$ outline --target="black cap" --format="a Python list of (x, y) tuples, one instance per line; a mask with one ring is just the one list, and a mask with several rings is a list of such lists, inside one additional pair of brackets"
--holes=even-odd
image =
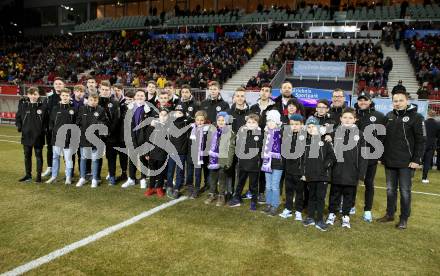
[(359, 99), (363, 98), (367, 100), (371, 100), (371, 96), (367, 93), (364, 91), (362, 91), (359, 95), (357, 99), (359, 100)]

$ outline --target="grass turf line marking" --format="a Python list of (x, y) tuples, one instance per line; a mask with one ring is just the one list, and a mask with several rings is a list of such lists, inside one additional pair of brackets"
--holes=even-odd
[[(440, 198), (440, 194), (433, 193), (423, 192), (415, 191), (411, 191), (411, 193), (417, 194), (430, 195), (435, 196), (439, 196)], [(386, 187), (378, 186), (374, 186), (374, 188), (382, 189), (386, 189), (384, 190), (388, 189)], [(366, 186), (364, 185), (359, 185), (364, 187)]]
[(0, 142), (14, 143), (21, 144), (21, 142), (16, 141), (4, 140), (0, 140)]
[(39, 258), (17, 267), (14, 269), (1, 274), (0, 276), (20, 275), (38, 267), (64, 255), (68, 254), (72, 251), (96, 241), (115, 232), (131, 225), (139, 221), (160, 211), (177, 204), (187, 199), (189, 197), (183, 196), (179, 198), (160, 205), (154, 208), (144, 212), (127, 220), (115, 225), (111, 226), (100, 231), (83, 239), (73, 243)]
[(19, 138), (22, 136), (12, 135), (6, 135), (0, 134), (0, 137), (8, 137), (15, 138)]

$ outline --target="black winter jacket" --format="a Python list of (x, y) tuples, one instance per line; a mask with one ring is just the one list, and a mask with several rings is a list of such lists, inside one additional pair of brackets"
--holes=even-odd
[[(52, 136), (51, 142), (52, 146), (56, 144), (56, 138), (58, 131), (63, 125), (68, 124), (76, 124), (76, 119), (78, 110), (74, 107), (72, 102), (67, 103), (69, 104), (64, 104), (60, 103), (52, 108), (52, 111), (50, 115), (49, 124), (48, 128)], [(65, 139), (64, 148), (68, 148), (70, 144), (71, 132), (72, 131), (68, 130)]]
[(421, 165), (425, 146), (426, 138), (426, 133), (423, 116), (417, 112), (417, 105), (411, 104), (404, 110), (394, 110), (389, 112), (386, 116), (386, 135), (384, 141), (384, 153), (382, 157), (385, 166), (393, 168), (406, 168), (411, 161)]
[[(80, 147), (92, 147), (92, 144), (86, 139), (85, 134), (88, 127), (95, 124), (103, 124), (108, 127), (109, 122), (104, 109), (99, 105), (95, 107), (87, 106), (83, 106), (79, 108), (76, 124), (80, 127), (81, 133), (80, 143)], [(95, 135), (99, 137), (103, 142), (105, 137), (104, 135), (98, 135), (96, 130)]]
[(18, 131), (22, 133), (21, 144), (28, 146), (34, 146), (40, 148), (44, 146), (45, 140), (44, 141), (47, 125), (47, 106), (40, 101), (33, 103), (29, 101), (24, 101), (19, 104), (19, 108), (16, 114), (16, 126)]
[[(366, 152), (366, 145), (361, 130), (353, 137), (356, 142), (356, 146), (354, 148), (342, 152), (341, 157), (343, 157), (343, 160), (337, 160), (332, 169), (332, 184), (353, 186), (357, 185), (359, 180), (364, 180), (368, 162), (362, 155), (362, 151)], [(338, 137), (338, 134), (336, 135), (334, 140), (335, 150), (337, 152), (339, 145), (343, 145), (341, 143), (347, 144), (350, 137), (349, 131), (354, 131), (357, 127), (355, 126), (351, 129), (345, 129), (342, 137)]]
[[(259, 129), (253, 131), (246, 128), (242, 128), (237, 134), (236, 150), (236, 154), (238, 158), (239, 170), (250, 172), (259, 172), (261, 169), (261, 150), (263, 142), (263, 132)], [(241, 155), (245, 154), (249, 154), (255, 152), (256, 154), (251, 156), (251, 158), (240, 158), (239, 152)]]

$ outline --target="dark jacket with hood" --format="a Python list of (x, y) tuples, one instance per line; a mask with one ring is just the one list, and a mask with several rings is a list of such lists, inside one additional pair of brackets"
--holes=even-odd
[(214, 99), (209, 98), (201, 102), (200, 110), (204, 110), (207, 114), (208, 116), (208, 120), (212, 123), (216, 122), (216, 117), (218, 112), (224, 111), (228, 111), (229, 109), (229, 104), (219, 95), (217, 99), (213, 100)]
[[(362, 152), (365, 156), (366, 150), (366, 145), (361, 131), (359, 131), (357, 135), (351, 136), (356, 141), (356, 145), (352, 149), (343, 151), (341, 154), (342, 160), (336, 160), (336, 162), (332, 168), (332, 176), (331, 183), (337, 185), (356, 186), (359, 180), (364, 180), (365, 175), (368, 163), (368, 161), (363, 157)], [(346, 145), (350, 139), (350, 131), (354, 131), (357, 127), (355, 124), (351, 129), (346, 128), (341, 137), (339, 137), (337, 133), (334, 140), (335, 151), (338, 151), (339, 146), (343, 144), (342, 143)]]
[[(99, 106), (94, 107), (88, 106), (83, 106), (79, 108), (76, 124), (80, 127), (81, 133), (80, 143), (80, 147), (93, 147), (92, 143), (86, 139), (85, 134), (88, 127), (94, 124), (105, 124), (108, 128), (109, 122), (106, 113), (103, 107)], [(105, 141), (105, 135), (98, 135), (98, 131), (95, 131), (95, 135), (99, 137), (103, 141)]]
[(232, 120), (232, 129), (234, 133), (237, 133), (240, 128), (246, 124), (246, 116), (249, 114), (250, 110), (249, 106), (245, 103), (245, 107), (244, 109), (240, 109), (236, 108), (236, 104), (234, 104), (232, 105), (229, 113), (233, 119)]
[(421, 165), (426, 139), (426, 133), (423, 116), (417, 112), (417, 106), (411, 103), (405, 110), (394, 110), (389, 112), (386, 116), (386, 135), (384, 141), (384, 153), (382, 157), (385, 166), (393, 168), (407, 168), (411, 161)]
[(47, 127), (47, 107), (42, 101), (38, 100), (36, 103), (32, 103), (29, 101), (24, 101), (19, 104), (19, 108), (16, 114), (16, 126), (18, 131), (22, 133), (21, 144), (28, 146), (35, 146), (36, 148), (40, 148), (44, 146), (45, 142), (44, 140)]
[(99, 105), (105, 110), (106, 116), (109, 122), (109, 134), (106, 138), (106, 143), (112, 145), (118, 145), (120, 141), (119, 142), (120, 136), (120, 130), (122, 122), (121, 121), (121, 115), (119, 102), (117, 100), (110, 97), (109, 98), (103, 97), (99, 97)]
[[(331, 173), (331, 168), (335, 162), (336, 158), (331, 143), (327, 142), (321, 136), (317, 146), (314, 143), (316, 138), (312, 139), (312, 135), (307, 135), (304, 154), (302, 156), (302, 167), (303, 171), (302, 176), (304, 176), (306, 182), (329, 182)], [(312, 158), (311, 153), (312, 147), (316, 146), (320, 147), (319, 148), (319, 153), (317, 158)]]
[(239, 170), (250, 172), (259, 172), (261, 169), (261, 150), (263, 142), (263, 131), (260, 129), (254, 130), (254, 131), (247, 128), (242, 128), (237, 134), (236, 152), (243, 154), (251, 155), (255, 150), (256, 154), (251, 156), (251, 158), (241, 158), (237, 155), (238, 158)]
[[(357, 114), (357, 120), (356, 125), (358, 126), (359, 130), (363, 132), (367, 126), (371, 125), (375, 126), (377, 125), (381, 125), (385, 126), (386, 121), (384, 114), (380, 112), (375, 110), (375, 105), (372, 101), (369, 108), (364, 110), (359, 109), (357, 102), (354, 106), (356, 110)], [(377, 134), (377, 130), (373, 130), (373, 136), (383, 143), (385, 136)], [(377, 159), (368, 159), (368, 164), (373, 164), (377, 163)], [(366, 143), (367, 147), (370, 148), (370, 153), (374, 148), (370, 143)]]
[[(51, 143), (54, 145), (56, 144), (56, 138), (58, 131), (63, 125), (68, 124), (76, 124), (76, 118), (78, 110), (73, 106), (73, 101), (66, 104), (62, 104), (61, 101), (58, 105), (54, 106), (50, 115), (49, 124), (48, 128), (52, 135)], [(71, 135), (71, 131), (69, 129), (65, 138), (65, 143), (64, 148), (68, 148), (70, 143), (69, 143)]]
[(195, 119), (195, 114), (200, 108), (200, 104), (199, 102), (195, 100), (193, 96), (192, 95), (190, 99), (186, 101), (182, 101), (182, 99), (178, 102), (176, 106), (181, 105), (183, 109), (183, 111), (188, 119)]

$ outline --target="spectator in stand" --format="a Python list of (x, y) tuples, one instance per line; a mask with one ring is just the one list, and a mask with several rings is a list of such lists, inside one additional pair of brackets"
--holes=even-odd
[(418, 98), (419, 99), (428, 99), (429, 97), (429, 92), (427, 88), (428, 83), (426, 82), (424, 82), (422, 86), (422, 87), (419, 88), (417, 92)]
[(397, 85), (393, 87), (391, 94), (394, 95), (397, 91), (401, 91), (406, 92), (406, 87), (401, 84), (403, 83), (402, 80), (399, 80)]

